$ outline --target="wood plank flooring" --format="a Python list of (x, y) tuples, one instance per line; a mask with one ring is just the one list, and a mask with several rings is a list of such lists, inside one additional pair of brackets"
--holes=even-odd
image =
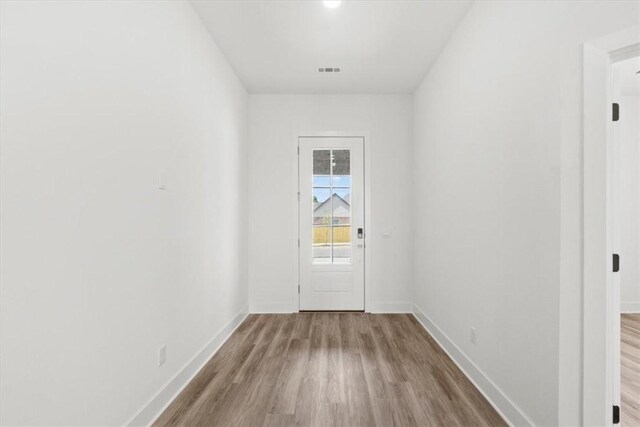
[(640, 314), (623, 314), (621, 321), (621, 374), (622, 378), (621, 385), (621, 424), (627, 427), (636, 426), (640, 426)]
[(396, 314), (330, 313), (297, 313), (277, 315), (271, 314), (250, 315), (187, 387), (157, 420), (154, 426), (368, 426), (506, 426), (504, 421), (448, 357), (412, 315)]

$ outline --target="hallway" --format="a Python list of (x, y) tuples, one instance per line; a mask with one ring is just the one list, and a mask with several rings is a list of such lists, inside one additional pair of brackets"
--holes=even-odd
[[(0, 427), (63, 426), (147, 427), (426, 426), (611, 427), (621, 417), (625, 426), (640, 426), (640, 120), (640, 0), (0, 0)], [(618, 294), (623, 320), (621, 370), (617, 304)]]
[(312, 313), (277, 315), (250, 315), (217, 353), (156, 422), (154, 426), (191, 425), (224, 426), (392, 426), (498, 426), (507, 425), (411, 314)]

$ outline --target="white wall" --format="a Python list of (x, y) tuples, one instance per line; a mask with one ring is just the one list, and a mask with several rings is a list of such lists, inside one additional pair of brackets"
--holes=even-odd
[[(636, 24), (638, 17), (638, 2), (498, 2), (476, 2), (415, 94), (414, 124), (415, 210), (415, 307), (430, 319), (471, 364), (475, 365), (491, 384), (492, 391), (505, 398), (498, 402), (505, 413), (516, 414), (512, 420), (543, 425), (577, 425), (581, 423), (582, 249), (581, 243), (582, 193), (581, 135), (582, 131), (582, 44), (586, 41)], [(470, 344), (470, 327), (477, 328), (477, 345)]]
[(619, 98), (620, 110), (620, 120), (616, 123), (615, 150), (615, 170), (617, 182), (615, 186), (614, 201), (614, 222), (615, 234), (614, 241), (615, 249), (621, 256), (621, 268), (619, 274), (622, 312), (640, 312), (640, 141), (640, 96), (623, 96)]
[[(2, 2), (1, 7), (1, 265), (1, 425), (121, 425), (128, 420), (247, 306), (248, 297), (246, 282), (246, 92), (187, 2)], [(158, 348), (166, 343), (169, 357), (164, 367), (157, 367)], [(158, 190), (158, 173), (166, 174), (167, 191)]]
[[(298, 281), (294, 274), (296, 255), (294, 244), (297, 238), (292, 226), (295, 220), (293, 205), (298, 186), (293, 174), (296, 155), (294, 148), (295, 134), (311, 131), (360, 131), (369, 133), (370, 140), (366, 142), (366, 149), (370, 150), (372, 175), (371, 182), (371, 224), (367, 226), (367, 250), (371, 252), (371, 300), (373, 304), (366, 310), (379, 311), (410, 311), (412, 281), (411, 190), (411, 95), (249, 95), (250, 122), (249, 179), (249, 263), (250, 307), (252, 311), (297, 311), (298, 304), (292, 292)], [(391, 234), (391, 238), (383, 238), (383, 234)]]

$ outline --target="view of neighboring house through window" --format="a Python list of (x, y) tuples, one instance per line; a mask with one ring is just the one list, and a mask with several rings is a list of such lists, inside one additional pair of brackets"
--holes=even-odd
[(346, 149), (319, 149), (313, 151), (313, 263), (351, 263), (351, 210), (350, 205), (351, 187), (350, 164), (350, 151)]

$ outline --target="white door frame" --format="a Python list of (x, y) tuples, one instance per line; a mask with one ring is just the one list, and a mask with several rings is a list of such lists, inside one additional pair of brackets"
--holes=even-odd
[(292, 205), (296, 219), (293, 225), (293, 252), (295, 259), (293, 263), (294, 267), (293, 275), (294, 279), (291, 290), (296, 311), (300, 310), (299, 286), (300, 282), (300, 259), (298, 242), (300, 234), (299, 203), (298, 197), (299, 191), (299, 167), (298, 154), (299, 138), (320, 137), (356, 137), (363, 138), (364, 154), (364, 229), (365, 233), (364, 278), (364, 312), (370, 312), (371, 306), (371, 286), (372, 278), (370, 273), (371, 269), (372, 239), (367, 237), (372, 236), (371, 217), (371, 162), (370, 137), (369, 132), (357, 131), (296, 131), (292, 140), (293, 163), (293, 181), (295, 185), (292, 197)]
[(634, 27), (584, 44), (583, 90), (584, 94), (583, 117), (583, 146), (584, 150), (583, 165), (583, 358), (582, 406), (583, 425), (612, 426), (614, 367), (613, 340), (615, 323), (613, 278), (612, 267), (612, 247), (611, 186), (613, 177), (611, 164), (612, 160), (612, 129), (611, 108), (612, 100), (611, 65), (614, 61), (636, 56), (640, 48), (640, 28)]

